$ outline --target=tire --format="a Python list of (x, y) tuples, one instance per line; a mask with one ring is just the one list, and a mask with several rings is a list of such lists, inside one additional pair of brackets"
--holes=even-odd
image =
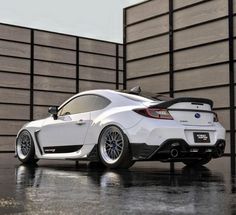
[(183, 163), (187, 166), (194, 167), (197, 166), (195, 167), (199, 166), (202, 166), (210, 162), (211, 160), (211, 158), (203, 158), (200, 160), (193, 160), (183, 161)]
[(100, 137), (98, 143), (98, 151), (101, 162), (108, 168), (127, 169), (132, 166), (135, 162), (132, 159), (129, 142), (128, 139), (122, 130), (118, 127), (114, 125), (112, 125), (104, 128), (100, 135)]
[(16, 146), (17, 156), (20, 161), (25, 164), (36, 164), (38, 160), (38, 159), (35, 158), (35, 149), (33, 140), (31, 135), (28, 130), (24, 130), (20, 132), (16, 141)]

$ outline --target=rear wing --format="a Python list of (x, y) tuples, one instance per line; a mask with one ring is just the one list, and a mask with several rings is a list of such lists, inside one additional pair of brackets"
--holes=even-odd
[(177, 98), (164, 102), (163, 102), (159, 104), (151, 106), (149, 107), (156, 108), (161, 108), (165, 109), (177, 103), (185, 102), (189, 102), (194, 104), (196, 105), (209, 104), (211, 107), (212, 109), (213, 105), (213, 101), (209, 99), (201, 98), (182, 97), (178, 98)]

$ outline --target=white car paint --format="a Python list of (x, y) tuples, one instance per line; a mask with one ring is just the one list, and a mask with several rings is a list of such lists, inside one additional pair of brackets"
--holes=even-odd
[[(160, 145), (165, 141), (172, 138), (184, 139), (189, 145), (194, 146), (208, 145), (211, 146), (215, 144), (218, 139), (225, 139), (225, 129), (221, 126), (219, 122), (213, 122), (213, 113), (202, 113), (201, 121), (194, 118), (193, 112), (197, 112), (198, 110), (211, 111), (211, 108), (209, 104), (200, 105), (196, 107), (188, 102), (183, 102), (175, 104), (171, 106), (169, 112), (172, 116), (173, 120), (156, 119), (145, 117), (133, 111), (133, 109), (145, 108), (148, 106), (163, 103), (160, 101), (152, 101), (143, 97), (143, 102), (133, 101), (141, 97), (112, 90), (92, 90), (77, 94), (63, 103), (59, 108), (74, 98), (83, 95), (91, 94), (105, 97), (112, 102), (104, 109), (90, 112), (64, 116), (60, 116), (55, 121), (51, 115), (45, 119), (35, 121), (28, 123), (22, 127), (18, 134), (25, 129), (31, 133), (34, 143), (38, 142), (41, 148), (49, 146), (83, 145), (81, 149), (75, 152), (67, 153), (60, 153), (48, 154), (40, 151), (38, 144), (35, 144), (35, 149), (36, 157), (40, 159), (81, 159), (86, 158), (93, 148), (98, 142), (99, 136), (104, 127), (111, 125), (115, 125), (122, 129), (127, 136), (130, 143), (153, 145)], [(210, 143), (195, 143), (193, 139), (193, 132), (197, 131), (202, 132), (208, 132), (210, 136)], [(175, 109), (193, 109), (196, 108), (196, 111), (183, 111), (179, 112)], [(78, 126), (79, 120), (83, 120), (83, 124)], [(133, 100), (126, 98), (127, 94)], [(38, 133), (37, 140), (34, 132)]]

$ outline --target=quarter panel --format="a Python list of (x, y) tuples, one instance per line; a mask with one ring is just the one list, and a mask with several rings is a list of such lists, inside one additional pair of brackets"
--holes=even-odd
[(107, 126), (111, 125), (115, 125), (122, 129), (125, 134), (127, 135), (126, 129), (130, 128), (134, 126), (140, 121), (141, 121), (142, 117), (140, 114), (140, 116), (136, 113), (131, 110), (138, 107), (136, 106), (124, 106), (126, 107), (112, 108), (107, 110), (97, 111), (92, 112), (91, 115), (92, 123), (90, 128), (89, 129), (85, 142), (85, 144), (94, 144), (98, 143), (99, 136), (102, 130)]

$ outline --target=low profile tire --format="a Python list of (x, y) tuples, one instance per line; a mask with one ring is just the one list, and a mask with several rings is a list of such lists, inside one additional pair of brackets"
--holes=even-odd
[(200, 160), (191, 160), (182, 162), (187, 166), (193, 167), (197, 166), (195, 167), (199, 166), (202, 166), (210, 162), (211, 160), (211, 158), (204, 158)]
[(16, 143), (17, 156), (20, 161), (25, 164), (36, 164), (38, 160), (39, 159), (35, 159), (35, 149), (33, 140), (29, 131), (25, 130), (22, 130), (18, 136)]
[(129, 143), (128, 139), (121, 129), (119, 127), (112, 125), (113, 126), (109, 126), (105, 127), (101, 133), (99, 140), (98, 148), (99, 156), (101, 161), (106, 167), (111, 168), (123, 169), (127, 169), (133, 165), (136, 162), (132, 161), (132, 157), (129, 145)]

